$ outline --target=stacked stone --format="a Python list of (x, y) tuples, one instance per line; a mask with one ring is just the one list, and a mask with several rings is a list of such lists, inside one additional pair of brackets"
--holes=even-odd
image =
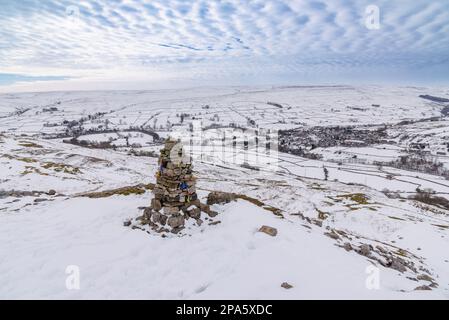
[(210, 216), (214, 216), (217, 214), (210, 210), (209, 206), (201, 203), (198, 199), (195, 186), (196, 180), (192, 173), (192, 167), (190, 159), (186, 159), (180, 141), (169, 138), (165, 141), (165, 145), (161, 152), (158, 163), (159, 169), (156, 175), (156, 184), (153, 191), (154, 197), (151, 202), (151, 206), (145, 210), (144, 219), (152, 226), (159, 231), (169, 231), (176, 233), (184, 228), (185, 220), (191, 218), (195, 219), (199, 225), (202, 223), (201, 216), (202, 211)]

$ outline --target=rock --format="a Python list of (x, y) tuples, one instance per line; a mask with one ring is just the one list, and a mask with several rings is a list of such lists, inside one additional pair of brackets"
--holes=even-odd
[(359, 248), (357, 252), (362, 255), (364, 256), (368, 256), (371, 255), (371, 250), (372, 252), (371, 246), (367, 244), (362, 244)]
[(210, 192), (207, 198), (207, 205), (220, 204), (225, 204), (235, 200), (235, 195), (230, 193), (213, 191), (215, 192)]
[(201, 211), (207, 213), (208, 215), (211, 210), (209, 205), (201, 203), (199, 203), (199, 208)]
[(123, 225), (126, 227), (132, 226), (131, 225), (131, 221), (129, 220), (125, 221), (124, 221)]
[(418, 291), (425, 291), (432, 290), (429, 286), (425, 285), (417, 287), (413, 290)]
[(152, 209), (156, 211), (160, 211), (162, 209), (162, 205), (160, 201), (156, 199), (152, 199), (151, 204)]
[(429, 282), (433, 282), (434, 280), (433, 278), (428, 275), (424, 274), (420, 274), (422, 275), (418, 275), (417, 278), (419, 280), (427, 281)]
[(167, 220), (167, 216), (164, 215), (158, 212), (155, 212), (152, 214), (151, 221), (155, 223), (163, 226), (165, 225)]
[(56, 191), (52, 189), (50, 190), (49, 190), (47, 194), (51, 196), (56, 195)]
[(144, 209), (143, 215), (144, 219), (149, 220), (150, 220), (153, 213), (153, 211), (151, 207), (148, 207)]
[(162, 214), (158, 212), (153, 212), (153, 214), (151, 216), (151, 221), (156, 224), (158, 224), (160, 221)]
[(265, 225), (263, 226), (257, 231), (265, 233), (273, 237), (275, 237), (277, 234), (277, 229), (272, 227), (266, 226)]
[(384, 254), (388, 254), (388, 251), (384, 248), (381, 246), (377, 245), (376, 248), (378, 251)]
[(210, 226), (219, 224), (222, 222), (220, 221), (217, 221), (209, 223)]
[(180, 226), (180, 227), (173, 228), (171, 231), (171, 233), (176, 234), (177, 234), (184, 229), (184, 226)]
[(211, 210), (208, 212), (206, 212), (207, 215), (212, 218), (217, 216), (218, 214), (218, 212)]
[(170, 232), (170, 230), (164, 227), (162, 227), (158, 229), (157, 232), (159, 233)]
[(406, 267), (405, 263), (402, 259), (393, 257), (389, 262), (387, 265), (388, 267), (398, 271), (402, 273), (406, 271), (407, 270)]
[(289, 289), (293, 288), (293, 286), (286, 282), (283, 282), (281, 285), (281, 287), (285, 289)]
[(37, 203), (48, 201), (47, 199), (41, 198), (37, 198), (39, 199), (35, 199), (34, 202)]
[[(199, 218), (201, 214), (201, 209), (190, 210), (192, 205), (196, 204), (199, 208), (200, 204), (196, 192), (196, 180), (193, 174), (191, 159), (185, 154), (180, 141), (170, 137), (164, 142), (164, 147), (161, 151), (158, 161), (159, 169), (156, 175), (156, 184), (153, 190), (154, 198), (151, 203), (151, 207), (156, 211), (161, 211), (162, 216), (157, 216), (156, 220), (160, 223), (165, 219), (169, 226), (174, 229), (178, 228), (184, 225), (185, 219), (191, 217), (195, 219)], [(184, 212), (184, 215), (179, 214)]]
[(352, 245), (348, 242), (346, 242), (343, 247), (345, 250), (349, 252), (349, 251), (353, 250)]
[[(146, 208), (142, 219), (142, 224), (149, 224), (154, 231), (167, 224), (171, 229), (175, 233), (179, 232), (179, 228), (183, 227), (186, 219), (192, 218), (196, 220), (199, 225), (203, 222), (200, 219), (202, 211), (214, 218), (218, 213), (211, 210), (209, 205), (203, 204), (199, 201), (196, 191), (196, 179), (193, 174), (192, 164), (188, 156), (184, 152), (180, 141), (169, 137), (164, 143), (164, 147), (161, 151), (158, 161), (158, 170), (156, 174), (156, 183), (152, 191), (153, 195), (150, 208)], [(216, 201), (229, 200), (229, 196), (217, 194)], [(214, 196), (211, 196), (212, 201)]]
[(195, 207), (195, 208), (188, 209), (187, 212), (188, 216), (194, 219), (196, 219), (200, 218), (201, 214), (201, 210), (199, 208)]
[(163, 209), (164, 214), (168, 216), (177, 214), (178, 212), (179, 214), (180, 209), (177, 207), (168, 206), (164, 206)]
[(200, 219), (196, 219), (196, 222), (198, 226), (201, 226), (203, 222), (203, 220), (199, 218)]
[(191, 200), (189, 204), (189, 205), (193, 205), (200, 208), (201, 204), (200, 200), (198, 199), (194, 199), (196, 200)]
[(340, 236), (336, 233), (332, 231), (333, 232), (327, 232), (323, 234), (335, 240), (341, 239), (340, 238)]
[(178, 228), (182, 226), (184, 226), (184, 221), (185, 223), (184, 217), (181, 215), (177, 215), (179, 216), (172, 216), (168, 218), (167, 223), (168, 225), (174, 229)]

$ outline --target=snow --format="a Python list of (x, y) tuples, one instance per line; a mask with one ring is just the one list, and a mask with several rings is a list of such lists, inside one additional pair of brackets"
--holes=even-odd
[[(49, 130), (44, 127), (44, 123), (57, 123), (63, 120), (77, 120), (83, 116), (100, 112), (107, 112), (101, 120), (109, 119), (115, 125), (124, 127), (146, 125), (162, 131), (179, 121), (182, 112), (203, 121), (204, 125), (233, 123), (246, 126), (250, 118), (260, 127), (269, 127), (273, 129), (285, 129), (294, 128), (302, 124), (311, 125), (343, 125), (385, 123), (392, 123), (407, 119), (419, 119), (439, 116), (442, 107), (418, 97), (422, 94), (439, 93), (437, 89), (404, 87), (390, 88), (373, 86), (357, 87), (342, 86), (338, 87), (260, 88), (204, 88), (192, 90), (169, 91), (171, 90), (128, 92), (119, 91), (111, 92), (81, 92), (18, 94), (0, 94), (0, 104), (7, 114), (11, 115), (17, 107), (30, 109), (20, 116), (10, 116), (0, 120), (2, 127), (17, 132), (32, 134)], [(45, 106), (56, 104), (60, 111), (53, 113), (41, 112)], [(98, 126), (97, 119), (85, 124), (86, 128)], [(267, 104), (273, 102), (281, 104), (283, 108)], [(381, 107), (373, 107), (377, 103)]]
[[(145, 198), (135, 197), (125, 199), (118, 196), (104, 200), (76, 199), (58, 200), (47, 206), (38, 206), (18, 214), (1, 216), (0, 231), (1, 238), (0, 283), (0, 298), (51, 299), (281, 299), (390, 298), (420, 298), (423, 294), (417, 292), (405, 294), (397, 291), (399, 287), (389, 280), (395, 273), (382, 268), (381, 274), (385, 273), (385, 282), (379, 290), (368, 290), (365, 285), (369, 263), (334, 246), (332, 241), (309, 231), (296, 223), (277, 218), (269, 212), (244, 201), (240, 201), (226, 206), (220, 216), (222, 223), (215, 226), (204, 227), (202, 232), (196, 231), (189, 237), (167, 239), (122, 227), (123, 220), (133, 214), (138, 205), (144, 205)], [(65, 285), (67, 275), (64, 270), (71, 265), (78, 266), (80, 271), (80, 290), (68, 290)], [(262, 225), (269, 225), (281, 230), (276, 238), (256, 231)], [(294, 289), (286, 290), (279, 286), (285, 281), (293, 285)], [(425, 298), (443, 298), (436, 293)]]
[[(105, 117), (84, 123), (85, 128), (96, 128), (108, 119), (112, 127), (124, 130), (130, 125), (147, 125), (163, 138), (180, 126), (187, 127), (188, 119), (181, 126), (179, 114), (185, 112), (202, 119), (205, 125), (234, 123), (247, 127), (249, 118), (262, 128), (283, 129), (301, 126), (386, 123), (394, 124), (405, 119), (415, 120), (438, 115), (441, 107), (417, 97), (424, 93), (438, 96), (439, 89), (425, 88), (339, 87), (299, 87), (295, 88), (220, 88), (171, 91), (113, 92), (79, 92), (0, 95), (0, 294), (0, 298), (25, 299), (279, 299), (449, 299), (449, 242), (449, 211), (407, 199), (418, 188), (432, 188), (438, 196), (449, 198), (449, 183), (443, 177), (373, 165), (373, 161), (390, 161), (408, 153), (408, 144), (418, 141), (429, 143), (433, 152), (447, 142), (447, 121), (418, 122), (388, 129), (398, 143), (347, 148), (337, 147), (313, 150), (323, 156), (323, 160), (312, 160), (285, 153), (265, 155), (257, 171), (233, 162), (232, 156), (216, 153), (209, 163), (198, 158), (194, 162), (198, 193), (204, 202), (209, 191), (224, 191), (244, 195), (249, 199), (214, 206), (220, 223), (211, 226), (207, 220), (199, 227), (190, 220), (182, 235), (166, 237), (123, 226), (124, 220), (136, 218), (151, 201), (151, 193), (94, 199), (84, 198), (83, 194), (154, 182), (158, 166), (156, 158), (129, 155), (123, 135), (132, 134), (128, 142), (142, 144), (141, 150), (158, 152), (160, 148), (151, 137), (137, 132), (126, 132), (86, 135), (79, 138), (98, 142), (113, 139), (121, 147), (116, 150), (90, 149), (63, 143), (61, 139), (45, 139), (44, 134), (62, 133), (66, 127), (59, 124), (66, 120), (76, 120), (98, 112), (106, 112)], [(364, 244), (381, 247), (413, 264), (417, 270), (402, 273), (391, 268), (382, 267), (378, 261), (341, 247), (347, 242), (355, 248)], [(81, 290), (67, 290), (67, 266), (79, 266)], [(381, 288), (372, 291), (366, 287), (369, 266), (379, 267)], [(423, 273), (432, 277), (437, 286), (430, 291), (414, 291), (417, 287), (431, 282), (415, 279)], [(272, 237), (257, 231), (263, 224), (278, 229), (277, 237)], [(6, 192), (14, 191), (38, 191), (37, 195), (11, 196)], [(382, 191), (387, 188), (402, 195), (403, 199), (388, 198)], [(58, 110), (50, 114), (41, 110), (59, 101)], [(330, 231), (342, 232), (339, 240), (325, 236)], [(17, 107), (32, 109), (21, 115), (14, 114)], [(449, 165), (449, 157), (437, 156), (438, 160)], [(286, 281), (294, 287), (287, 290), (279, 285)], [(366, 201), (354, 200), (353, 194), (363, 195)], [(271, 209), (280, 209), (283, 219), (273, 213)], [(329, 179), (325, 182), (323, 167), (328, 169)], [(282, 109), (266, 103), (270, 101), (281, 104)], [(47, 123), (58, 124), (54, 128), (43, 125)], [(235, 160), (245, 159), (239, 152)], [(355, 154), (360, 161), (350, 161)], [(57, 195), (47, 194), (53, 188)]]

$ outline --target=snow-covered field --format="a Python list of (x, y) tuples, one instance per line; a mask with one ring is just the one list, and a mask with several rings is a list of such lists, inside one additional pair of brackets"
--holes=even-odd
[[(213, 207), (220, 214), (215, 218), (219, 223), (190, 226), (179, 236), (164, 237), (124, 226), (123, 221), (139, 216), (152, 197), (150, 190), (125, 193), (118, 188), (154, 183), (158, 158), (132, 155), (130, 144), (142, 145), (135, 150), (158, 151), (161, 147), (151, 136), (142, 132), (124, 131), (134, 127), (153, 131), (162, 136), (200, 119), (204, 127), (237, 125), (250, 128), (286, 129), (308, 126), (391, 124), (440, 116), (442, 106), (419, 98), (421, 94), (447, 95), (448, 90), (423, 88), (339, 87), (251, 88), (194, 89), (190, 91), (118, 92), (77, 92), (0, 95), (0, 288), (0, 298), (77, 299), (316, 299), (449, 299), (449, 211), (445, 208), (408, 199), (418, 189), (432, 189), (436, 195), (449, 199), (449, 181), (437, 175), (373, 165), (373, 161), (391, 161), (408, 154), (408, 144), (423, 138), (432, 148), (447, 143), (447, 121), (418, 122), (388, 129), (399, 143), (364, 146), (320, 148), (313, 151), (324, 156), (322, 160), (312, 160), (280, 152), (275, 170), (268, 166), (257, 169), (234, 164), (219, 156), (213, 161), (194, 161), (194, 167), (200, 197), (204, 199), (210, 191), (225, 191), (242, 195), (238, 201)], [(116, 149), (99, 149), (64, 143), (67, 122), (81, 120), (84, 129), (109, 130), (102, 133), (86, 133), (78, 139), (92, 142), (117, 141)], [(79, 269), (80, 289), (69, 290), (66, 285), (71, 265)], [(278, 229), (278, 235), (273, 237), (257, 231), (263, 224)], [(398, 197), (387, 197), (385, 190), (397, 192)], [(294, 287), (288, 290), (280, 286), (285, 281)], [(327, 168), (329, 176), (325, 179), (323, 167)], [(349, 161), (355, 157), (367, 161)]]
[[(75, 120), (87, 115), (99, 112), (106, 114), (100, 118), (101, 122), (107, 120), (117, 128), (147, 125), (159, 131), (180, 123), (181, 114), (185, 113), (186, 122), (192, 118), (201, 119), (204, 125), (218, 124), (227, 125), (231, 123), (246, 126), (252, 119), (257, 126), (278, 129), (294, 128), (301, 124), (316, 125), (371, 124), (377, 123), (396, 122), (406, 119), (421, 119), (440, 115), (441, 106), (418, 97), (423, 94), (447, 95), (447, 91), (434, 89), (409, 87), (398, 88), (337, 86), (333, 87), (317, 87), (242, 88), (199, 89), (175, 91), (109, 92), (77, 92), (18, 94), (6, 94), (0, 95), (1, 112), (0, 117), (3, 130), (24, 133), (53, 133), (64, 129), (60, 122)], [(84, 122), (86, 127), (99, 125), (99, 118)], [(13, 114), (18, 110), (27, 111), (18, 115)], [(53, 107), (58, 111), (44, 111)]]

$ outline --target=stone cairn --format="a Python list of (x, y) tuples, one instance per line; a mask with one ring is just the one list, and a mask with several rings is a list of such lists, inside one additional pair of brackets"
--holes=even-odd
[(165, 141), (165, 146), (161, 151), (158, 163), (159, 168), (156, 174), (156, 184), (153, 190), (153, 198), (151, 201), (151, 206), (146, 208), (143, 215), (140, 220), (142, 225), (148, 224), (154, 231), (161, 232), (168, 232), (177, 233), (183, 229), (185, 225), (185, 221), (189, 219), (195, 219), (198, 226), (202, 224), (201, 213), (204, 212), (210, 217), (215, 217), (218, 213), (211, 210), (209, 206), (200, 202), (196, 192), (196, 178), (193, 176), (192, 169), (191, 159), (186, 157), (180, 141), (169, 138)]

